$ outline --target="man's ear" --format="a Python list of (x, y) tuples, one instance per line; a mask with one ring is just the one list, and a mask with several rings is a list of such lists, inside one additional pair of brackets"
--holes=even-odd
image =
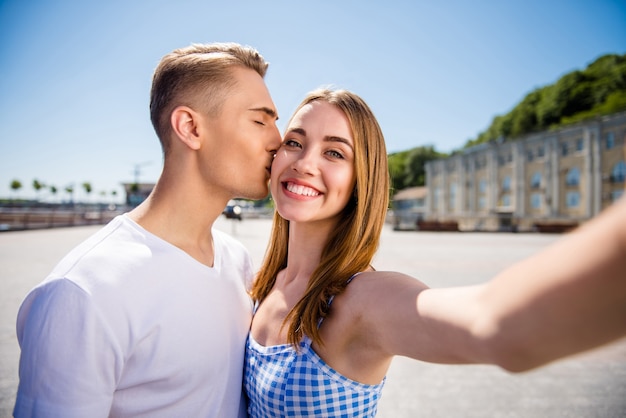
[(186, 106), (177, 106), (172, 112), (170, 122), (174, 133), (178, 139), (191, 149), (196, 150), (200, 149), (201, 143), (198, 127), (200, 115), (192, 109)]

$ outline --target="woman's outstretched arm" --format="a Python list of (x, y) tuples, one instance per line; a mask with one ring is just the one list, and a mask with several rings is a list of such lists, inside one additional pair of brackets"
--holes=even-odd
[(626, 335), (626, 196), (608, 208), (601, 214), (540, 253), (516, 264), (499, 275), (485, 286), (477, 296), (478, 316), (475, 332), (487, 341), (493, 362), (511, 371), (521, 371), (539, 366), (559, 358), (587, 350), (618, 339)]
[(408, 276), (390, 272), (365, 273), (347, 293), (362, 293), (355, 298), (362, 307), (360, 314), (365, 319), (368, 344), (383, 356), (400, 355), (435, 363), (472, 363), (495, 364), (510, 371), (524, 371), (543, 365), (557, 359), (593, 348), (626, 336), (626, 197), (584, 225), (541, 252), (513, 265), (488, 282), (477, 286), (433, 289)]

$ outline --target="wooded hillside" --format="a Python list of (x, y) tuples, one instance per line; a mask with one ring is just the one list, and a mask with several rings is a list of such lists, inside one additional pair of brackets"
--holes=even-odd
[[(556, 83), (535, 89), (526, 95), (522, 101), (506, 114), (495, 116), (490, 126), (476, 138), (466, 142), (465, 148), (482, 143), (499, 139), (509, 141), (531, 133), (554, 129), (570, 124), (626, 110), (626, 55), (609, 54), (601, 57), (588, 65), (586, 69), (573, 71), (562, 76)], [(421, 186), (425, 184), (424, 165), (427, 161), (447, 156), (436, 150), (433, 145), (417, 147), (404, 151), (388, 155), (393, 190), (397, 191), (411, 186)]]

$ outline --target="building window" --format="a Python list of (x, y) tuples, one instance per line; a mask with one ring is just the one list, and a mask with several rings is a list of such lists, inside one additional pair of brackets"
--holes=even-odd
[(436, 187), (434, 190), (433, 203), (433, 207), (436, 211), (438, 209), (439, 205), (440, 196), (441, 192), (440, 187)]
[(566, 176), (566, 185), (569, 186), (578, 186), (580, 182), (580, 172), (578, 168), (574, 167), (568, 171), (568, 172)]
[(620, 161), (613, 167), (611, 177), (611, 181), (615, 183), (621, 183), (625, 182), (626, 178), (626, 164), (623, 160), (621, 161)]
[(540, 172), (535, 172), (532, 176), (530, 186), (531, 188), (536, 189), (541, 187), (542, 176)]
[(532, 193), (531, 196), (531, 207), (534, 209), (540, 209), (542, 205), (542, 194), (540, 193)]
[(576, 151), (580, 152), (581, 151), (582, 151), (584, 147), (584, 143), (582, 138), (580, 138), (576, 140)]
[(481, 194), (485, 194), (487, 190), (487, 182), (485, 179), (481, 179), (479, 183), (479, 191)]
[(503, 192), (507, 192), (511, 190), (511, 177), (509, 176), (505, 176), (502, 182), (502, 190)]
[(478, 202), (479, 209), (484, 209), (486, 206), (486, 198), (484, 196), (480, 196), (482, 197), (479, 197)]
[(614, 133), (612, 132), (607, 132), (605, 136), (605, 148), (608, 150), (614, 148), (615, 144), (614, 137)]
[(534, 155), (532, 150), (527, 150), (527, 160), (528, 162), (532, 162), (534, 158)]
[(576, 191), (571, 191), (566, 193), (566, 206), (569, 208), (575, 208), (579, 206), (580, 202), (580, 193)]
[(501, 202), (501, 206), (506, 207), (510, 207), (511, 205), (511, 195), (507, 193), (507, 194), (502, 195)]
[(567, 142), (563, 142), (562, 144), (561, 142), (561, 155), (563, 156), (567, 156), (568, 154), (568, 146)]
[(538, 147), (537, 151), (537, 155), (539, 158), (544, 157), (545, 153), (545, 149), (543, 145), (542, 145)]
[(451, 183), (449, 187), (449, 207), (453, 212), (455, 208), (456, 192), (456, 185), (455, 183)]

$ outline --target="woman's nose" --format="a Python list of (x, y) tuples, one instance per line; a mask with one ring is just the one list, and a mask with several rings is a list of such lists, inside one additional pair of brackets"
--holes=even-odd
[(314, 156), (310, 151), (305, 151), (300, 154), (298, 159), (293, 162), (292, 167), (294, 170), (301, 174), (311, 175), (316, 173), (317, 169), (317, 164)]

